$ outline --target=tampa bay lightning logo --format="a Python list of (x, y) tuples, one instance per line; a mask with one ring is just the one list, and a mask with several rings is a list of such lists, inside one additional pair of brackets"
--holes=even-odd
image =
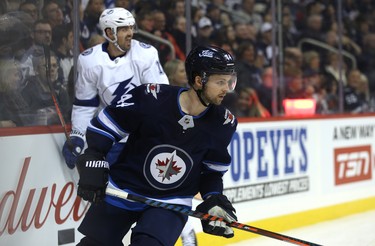
[(151, 149), (147, 156), (145, 160), (144, 167), (144, 174), (149, 184), (155, 188), (160, 190), (164, 190), (173, 189), (180, 186), (186, 179), (193, 167), (193, 162), (191, 157), (183, 150), (177, 147), (170, 145), (159, 145)]
[(90, 48), (88, 49), (83, 52), (82, 53), (83, 56), (86, 56), (92, 53), (93, 52), (93, 48)]
[(151, 47), (151, 45), (141, 42), (139, 42), (140, 46), (147, 49)]
[(117, 82), (108, 87), (103, 93), (103, 99), (107, 106), (108, 105), (120, 105), (124, 103), (129, 97), (128, 95), (129, 91), (136, 87), (136, 85), (132, 84), (131, 81), (133, 77), (130, 78), (125, 80), (121, 82)]

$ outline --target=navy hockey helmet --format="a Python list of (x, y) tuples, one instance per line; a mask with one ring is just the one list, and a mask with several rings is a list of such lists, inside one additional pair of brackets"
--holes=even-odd
[(212, 46), (197, 46), (189, 53), (186, 59), (185, 63), (185, 67), (189, 83), (191, 85), (193, 84), (196, 76), (200, 76), (202, 79), (203, 85), (208, 81), (208, 77), (213, 74), (225, 74), (232, 75), (232, 79), (228, 83), (230, 90), (234, 90), (237, 81), (236, 76), (234, 59), (232, 55), (226, 51), (218, 47)]

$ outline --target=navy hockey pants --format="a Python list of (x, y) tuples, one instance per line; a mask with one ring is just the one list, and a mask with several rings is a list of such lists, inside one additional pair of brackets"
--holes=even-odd
[(95, 205), (91, 205), (81, 224), (78, 229), (85, 236), (77, 246), (123, 246), (122, 242), (123, 238), (132, 226), (134, 222), (138, 222), (132, 230), (131, 241), (131, 246), (173, 246), (179, 237), (184, 226), (187, 220), (187, 216), (176, 212), (160, 208), (149, 207), (140, 212), (126, 210), (111, 205), (105, 202)]

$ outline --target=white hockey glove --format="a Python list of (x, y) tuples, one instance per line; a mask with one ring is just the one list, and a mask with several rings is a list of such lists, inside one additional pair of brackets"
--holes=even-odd
[[(200, 204), (199, 204), (195, 210), (203, 213), (207, 213), (211, 215), (223, 218), (226, 222), (230, 223), (238, 220), (237, 219), (234, 208), (230, 202), (225, 195), (220, 194), (212, 195)], [(225, 237), (230, 238), (234, 236), (233, 229), (227, 225), (224, 221), (211, 221), (201, 220), (203, 231), (206, 233)]]
[(77, 131), (72, 131), (70, 135), (70, 140), (65, 142), (62, 151), (62, 153), (64, 157), (66, 163), (69, 168), (72, 169), (75, 167), (77, 161), (77, 157), (82, 153), (84, 146), (84, 135), (81, 133)]

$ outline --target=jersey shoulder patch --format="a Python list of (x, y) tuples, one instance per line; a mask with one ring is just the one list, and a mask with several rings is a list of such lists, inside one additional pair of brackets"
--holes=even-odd
[(236, 117), (235, 119), (235, 116), (229, 111), (231, 110), (226, 109), (224, 115), (224, 121), (223, 125), (229, 124), (234, 125)]
[(93, 48), (90, 48), (82, 52), (82, 55), (85, 56), (89, 55), (93, 52)]
[(143, 48), (147, 49), (151, 47), (151, 46), (152, 45), (148, 44), (142, 42), (139, 42), (139, 45)]
[(158, 98), (157, 96), (160, 91), (160, 84), (147, 84), (146, 87), (146, 94), (151, 94), (155, 99), (159, 99)]

